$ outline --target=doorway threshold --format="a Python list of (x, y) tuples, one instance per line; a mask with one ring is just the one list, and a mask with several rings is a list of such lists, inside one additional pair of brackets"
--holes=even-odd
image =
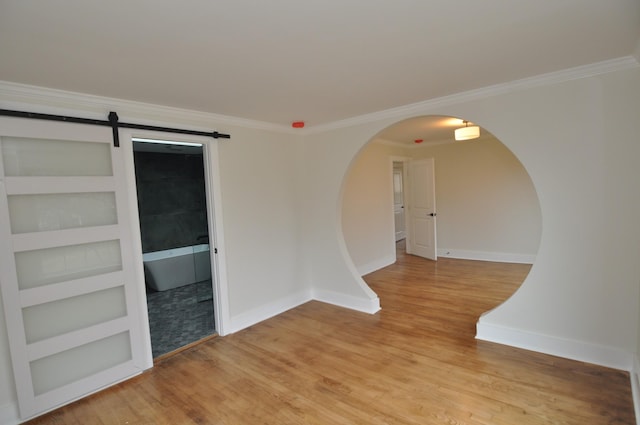
[(154, 366), (155, 366), (164, 361), (176, 355), (193, 348), (208, 341), (218, 337), (219, 335), (216, 333), (213, 334), (188, 344), (180, 347), (170, 352), (161, 355), (153, 359)]

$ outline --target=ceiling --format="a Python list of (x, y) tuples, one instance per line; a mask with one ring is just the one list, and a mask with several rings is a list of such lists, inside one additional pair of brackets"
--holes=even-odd
[[(452, 143), (455, 141), (454, 134), (455, 129), (465, 126), (465, 121), (459, 118), (444, 116), (434, 116), (422, 116), (404, 120), (388, 127), (376, 135), (376, 139), (380, 139), (400, 145), (415, 147), (420, 147), (428, 144), (443, 143)], [(480, 127), (480, 138), (493, 137), (489, 132)], [(466, 125), (477, 125), (477, 124), (466, 120)]]
[(183, 0), (110, 0), (0, 0), (0, 80), (226, 115), (287, 126), (293, 121), (305, 120), (307, 128), (474, 89), (638, 53), (640, 36), (640, 0), (549, 0), (527, 1), (499, 0), (270, 0)]

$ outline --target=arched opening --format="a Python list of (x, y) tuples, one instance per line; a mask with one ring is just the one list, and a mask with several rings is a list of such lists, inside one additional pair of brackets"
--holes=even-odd
[(403, 120), (382, 130), (363, 147), (354, 159), (345, 177), (342, 195), (342, 231), (349, 255), (359, 275), (365, 275), (397, 262), (396, 248), (405, 241), (411, 246), (411, 201), (409, 192), (404, 206), (408, 241), (398, 240), (401, 235), (396, 229), (398, 204), (397, 185), (398, 164), (404, 165), (405, 188), (416, 187), (408, 170), (413, 162), (433, 158), (435, 166), (435, 194), (437, 258), (450, 260), (448, 265), (461, 267), (488, 266), (480, 263), (515, 264), (499, 272), (494, 268), (486, 268), (486, 273), (503, 273), (508, 269), (516, 270), (514, 276), (519, 282), (506, 287), (511, 289), (503, 293), (492, 308), (506, 300), (525, 279), (538, 251), (542, 227), (540, 207), (536, 191), (529, 175), (520, 161), (509, 149), (486, 129), (480, 127), (480, 137), (471, 140), (455, 141), (454, 130), (464, 126), (462, 118), (430, 115)]

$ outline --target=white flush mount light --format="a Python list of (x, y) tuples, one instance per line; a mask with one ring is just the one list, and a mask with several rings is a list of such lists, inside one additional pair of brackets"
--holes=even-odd
[(474, 125), (468, 126), (469, 122), (465, 120), (463, 122), (466, 126), (456, 129), (454, 132), (456, 142), (457, 141), (468, 140), (478, 138), (480, 135), (480, 128)]

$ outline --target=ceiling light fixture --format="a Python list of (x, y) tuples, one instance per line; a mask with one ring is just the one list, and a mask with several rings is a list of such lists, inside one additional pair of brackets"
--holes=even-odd
[(474, 139), (480, 137), (480, 131), (479, 127), (474, 125), (470, 127), (468, 121), (464, 120), (465, 127), (458, 128), (454, 132), (456, 142), (457, 141)]

